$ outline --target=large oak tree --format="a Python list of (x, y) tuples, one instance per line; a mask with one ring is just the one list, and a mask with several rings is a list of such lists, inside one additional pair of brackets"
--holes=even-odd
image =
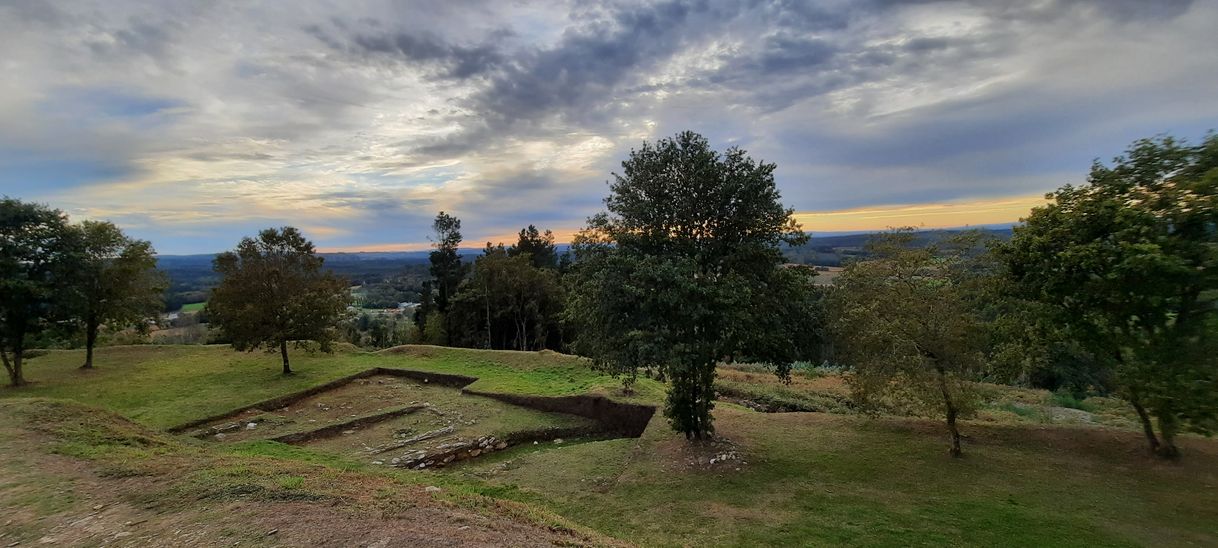
[(1174, 439), (1183, 428), (1212, 433), (1218, 416), (1218, 135), (1212, 134), (1198, 147), (1167, 137), (1137, 141), (1110, 166), (1096, 162), (1085, 185), (1064, 187), (1048, 196), (1050, 203), (1033, 211), (1006, 246), (999, 248), (1014, 295), (1035, 302), (1050, 315), (1059, 332), (1087, 353), (1085, 363), (1108, 370), (1100, 377), (1112, 384), (1108, 387), (1127, 398), (1140, 417), (1149, 446), (1154, 453), (1171, 459), (1180, 455)]
[(755, 161), (737, 147), (721, 154), (712, 149), (706, 139), (690, 131), (634, 149), (611, 184), (606, 213), (595, 216), (575, 242), (577, 259), (571, 277), (572, 296), (566, 313), (577, 329), (576, 350), (591, 357), (598, 367), (632, 378), (640, 371), (648, 371), (670, 382), (665, 412), (674, 429), (699, 440), (711, 434), (716, 363), (730, 356), (748, 355), (753, 360), (775, 364), (782, 373), (806, 350), (799, 343), (808, 339), (793, 332), (812, 328), (801, 307), (771, 306), (776, 302), (801, 302), (811, 289), (809, 270), (782, 268), (781, 245), (803, 243), (806, 237), (782, 203), (772, 175), (776, 165)]
[(252, 350), (264, 346), (270, 351), (278, 349), (281, 355), (284, 374), (291, 374), (287, 344), (314, 341), (320, 345), (321, 350), (329, 352), (336, 333), (336, 326), (351, 301), (348, 283), (322, 268), (324, 259), (316, 255), (314, 247), (295, 227), (262, 230), (256, 238), (244, 238), (235, 250), (218, 255), (214, 261), (214, 270), (223, 277), (213, 291), (206, 306), (211, 323), (219, 327), (223, 336), (238, 350)]

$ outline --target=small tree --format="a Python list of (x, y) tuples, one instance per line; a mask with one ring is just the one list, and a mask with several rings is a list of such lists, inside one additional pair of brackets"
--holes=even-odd
[(463, 238), (460, 231), (461, 220), (442, 211), (436, 216), (433, 226), (435, 237), (433, 244), (434, 250), (430, 253), (431, 273), (434, 278), (437, 294), (435, 300), (436, 309), (442, 312), (447, 312), (450, 303), (467, 270), (459, 254), (459, 246)]
[(1218, 417), (1218, 271), (1218, 135), (1212, 134), (1198, 147), (1167, 137), (1137, 141), (1110, 167), (1094, 162), (1086, 186), (1066, 186), (1049, 195), (1050, 203), (1033, 211), (1022, 227), (1017, 227), (1009, 244), (998, 248), (1013, 295), (1036, 303), (1056, 325), (1055, 333), (1073, 344), (1084, 358), (1076, 362), (1101, 372), (1089, 376), (1101, 378), (1130, 402), (1139, 416), (1151, 451), (1167, 459), (1180, 456), (1174, 437), (1184, 428), (1210, 434)]
[(337, 324), (352, 300), (347, 283), (322, 269), (324, 259), (316, 255), (313, 244), (293, 227), (263, 229), (256, 238), (243, 238), (236, 250), (219, 254), (214, 261), (214, 270), (223, 277), (210, 296), (206, 308), (212, 322), (237, 350), (251, 351), (264, 345), (268, 351), (280, 350), (284, 374), (291, 374), (287, 346), (290, 341), (300, 345), (309, 340), (316, 341), (324, 352), (331, 352)]
[(93, 355), (99, 327), (104, 324), (118, 326), (132, 324), (158, 314), (163, 306), (163, 294), (167, 286), (166, 277), (156, 269), (155, 253), (149, 241), (131, 239), (112, 223), (101, 221), (85, 221), (76, 227), (82, 255), (73, 294), (75, 315), (85, 331), (86, 357), (82, 368), (93, 368)]
[(874, 410), (883, 398), (894, 397), (915, 403), (929, 414), (945, 418), (951, 440), (951, 456), (962, 456), (957, 419), (973, 411), (977, 400), (972, 383), (983, 364), (982, 326), (969, 299), (976, 271), (970, 268), (967, 253), (971, 246), (944, 246), (937, 244), (914, 248), (912, 228), (875, 237), (869, 245), (870, 259), (849, 264), (835, 282), (830, 301), (831, 327), (838, 357), (851, 368), (847, 378), (854, 399), (862, 408)]
[[(593, 217), (575, 243), (577, 260), (571, 273), (571, 295), (566, 315), (578, 331), (574, 349), (593, 358), (598, 367), (633, 380), (640, 370), (653, 372), (670, 382), (665, 412), (673, 428), (691, 438), (703, 439), (713, 433), (712, 416), (716, 364), (723, 358), (747, 353), (754, 360), (774, 364), (782, 375), (804, 350), (795, 344), (778, 344), (765, 327), (780, 324), (791, 330), (814, 328), (805, 310), (794, 310), (795, 315), (771, 321), (793, 309), (769, 307), (774, 295), (812, 291), (807, 271), (782, 268), (781, 244), (800, 244), (807, 239), (782, 203), (773, 178), (774, 165), (753, 161), (743, 150), (732, 148), (722, 155), (710, 148), (707, 140), (691, 131), (633, 150), (612, 183), (606, 213)], [(806, 340), (792, 335), (791, 341)]]
[(434, 311), (427, 315), (423, 329), (421, 330), (420, 337), (422, 343), (432, 345), (443, 345), (447, 342), (448, 336), (445, 326), (445, 318), (442, 312)]
[(64, 310), (62, 289), (70, 287), (71, 275), (79, 263), (79, 247), (63, 213), (39, 204), (32, 204), (5, 197), (0, 200), (0, 356), (12, 386), (26, 385), (23, 369), (24, 351), (30, 338), (51, 327)]
[(432, 242), (433, 251), (429, 254), (431, 281), (424, 283), (421, 298), (421, 303), (415, 314), (415, 322), (421, 332), (427, 331), (426, 322), (431, 321), (434, 311), (442, 314), (436, 317), (445, 322), (443, 331), (444, 338), (434, 344), (449, 344), (450, 340), (449, 309), (459, 287), (467, 272), (467, 266), (462, 261), (459, 252), (459, 246), (463, 238), (460, 231), (461, 221), (457, 218), (442, 211), (436, 217), (433, 223), (434, 238)]

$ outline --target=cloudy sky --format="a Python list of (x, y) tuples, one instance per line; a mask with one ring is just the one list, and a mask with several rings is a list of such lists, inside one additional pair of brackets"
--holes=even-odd
[(324, 249), (413, 249), (426, 245), (429, 221), (441, 209), (460, 216), (470, 245), (503, 239), (528, 222), (566, 234), (600, 208), (609, 175), (639, 143), (692, 128), (720, 148), (736, 146), (775, 164), (784, 200), (818, 233), (904, 225), (947, 226), (1016, 221), (1046, 190), (1083, 179), (1093, 157), (1111, 158), (1134, 139), (1166, 132), (1196, 140), (1218, 124), (1218, 0), (1046, 0), (1013, 2), (708, 0), (658, 2), (388, 1), (177, 2), (0, 0), (0, 194), (48, 203), (78, 218), (109, 218), (166, 253), (218, 252), (261, 227), (296, 224)]

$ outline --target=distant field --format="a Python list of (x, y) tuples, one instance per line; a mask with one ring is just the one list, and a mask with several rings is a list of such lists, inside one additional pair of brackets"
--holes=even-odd
[(832, 266), (823, 266), (818, 267), (817, 274), (813, 280), (816, 285), (831, 285), (834, 281), (841, 273), (843, 269), (842, 267)]
[[(589, 369), (585, 360), (553, 353), (486, 351), (416, 346), (369, 354), (347, 347), (333, 355), (293, 353), (295, 376), (279, 376), (276, 354), (234, 352), (222, 346), (135, 346), (98, 349), (95, 372), (79, 370), (80, 351), (53, 351), (28, 361), (29, 388), (0, 390), (0, 435), (5, 427), (17, 461), (29, 453), (28, 466), (13, 468), (0, 442), (0, 476), (19, 479), (0, 483), (0, 511), (19, 507), (20, 541), (35, 541), (54, 524), (67, 522), (65, 508), (90, 508), (95, 501), (70, 502), (73, 484), (40, 471), (72, 454), (100, 461), (118, 489), (149, 489), (128, 496), (138, 504), (174, 504), (167, 511), (219, 510), (203, 519), (226, 524), (229, 544), (278, 528), (281, 542), (307, 543), (304, 534), (344, 527), (331, 506), (355, 504), (361, 516), (417, 515), (427, 499), (396, 498), (407, 493), (423, 495), (421, 485), (441, 486), (437, 495), (461, 508), (500, 509), (512, 503), (511, 515), (558, 526), (551, 531), (589, 530), (643, 546), (785, 545), (920, 546), (1218, 546), (1218, 441), (1183, 435), (1184, 460), (1166, 464), (1146, 455), (1139, 431), (1124, 427), (1124, 411), (1089, 398), (1068, 414), (1043, 390), (1000, 393), (979, 419), (964, 423), (965, 459), (950, 459), (941, 422), (901, 417), (870, 418), (848, 413), (762, 413), (723, 400), (715, 409), (718, 443), (692, 444), (670, 430), (658, 412), (641, 438), (522, 445), (436, 472), (389, 469), (301, 447), (263, 441), (207, 444), (188, 438), (162, 445), (139, 428), (162, 428), (320, 384), (373, 366), (451, 372), (480, 378), (471, 388), (488, 392), (543, 395), (602, 394), (618, 399), (616, 381)], [(30, 396), (75, 400), (118, 412), (142, 425), (115, 425), (134, 438), (126, 449), (93, 449), (118, 435), (93, 433), (95, 414), (65, 415), (55, 427), (82, 441), (45, 456), (41, 445), (10, 429), (20, 424), (12, 416), (57, 417), (47, 407), (27, 408)], [(843, 406), (841, 380), (818, 373), (800, 376), (790, 385), (775, 384), (764, 372), (745, 367), (721, 370), (722, 383), (774, 404)], [(312, 516), (304, 521), (217, 520), (228, 504), (247, 509), (251, 501), (286, 507), (273, 515)], [(643, 379), (631, 401), (661, 405), (663, 386)], [(143, 459), (172, 471), (160, 479), (144, 479)], [(361, 529), (384, 526), (384, 520), (353, 524)], [(451, 516), (433, 519), (436, 525), (450, 525)]]
[(197, 312), (203, 310), (207, 302), (197, 302), (195, 303), (191, 303), (183, 304), (180, 309), (180, 312)]

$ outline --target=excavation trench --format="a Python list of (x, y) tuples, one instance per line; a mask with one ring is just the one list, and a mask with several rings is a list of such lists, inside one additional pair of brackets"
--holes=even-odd
[(382, 465), (410, 468), (440, 467), (526, 443), (560, 442), (568, 438), (598, 438), (639, 437), (654, 414), (655, 407), (622, 403), (599, 396), (542, 397), (477, 391), (466, 388), (477, 378), (388, 368), (375, 368), (306, 390), (174, 427), (170, 431), (219, 442), (269, 440), (308, 447)]

